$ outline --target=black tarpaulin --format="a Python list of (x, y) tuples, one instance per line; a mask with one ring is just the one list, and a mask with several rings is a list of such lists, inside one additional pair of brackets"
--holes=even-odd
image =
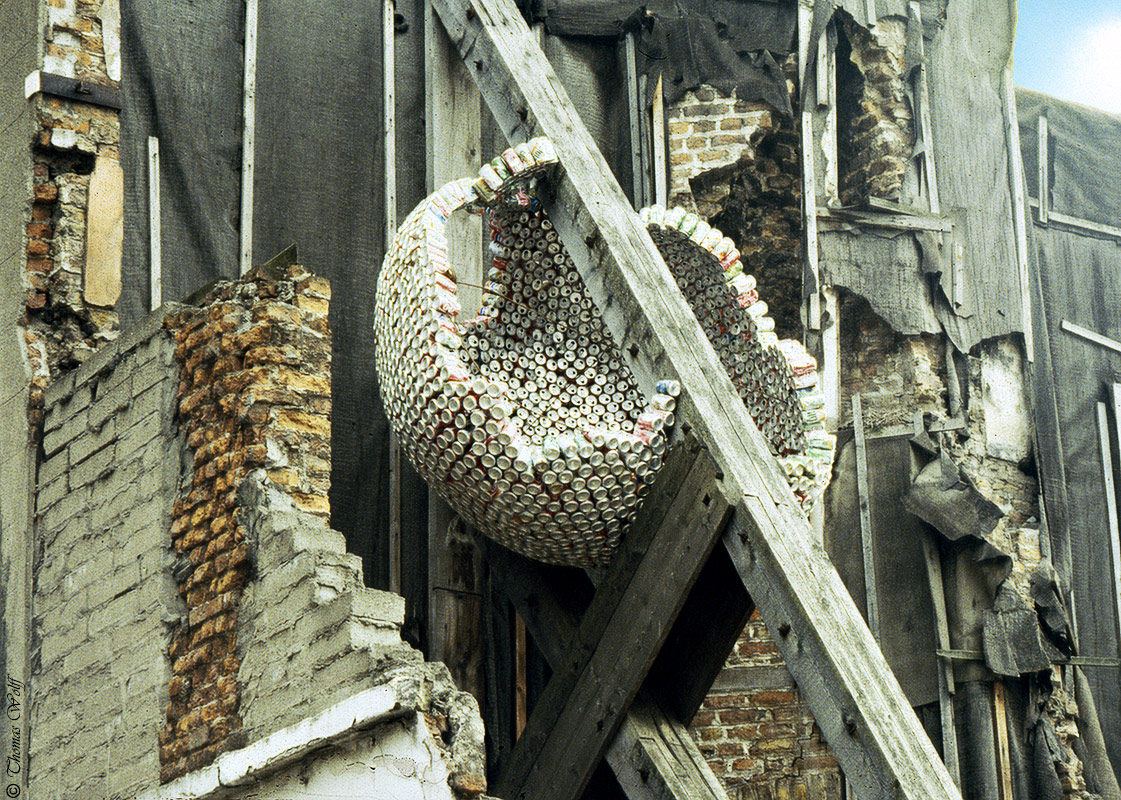
[[(1115, 243), (1064, 230), (1035, 226), (1032, 232), (1033, 260), (1042, 293), (1042, 320), (1033, 328), (1037, 363), (1033, 376), (1038, 439), (1045, 500), (1056, 568), (1074, 596), (1074, 615), (1081, 655), (1116, 658), (1119, 652), (1110, 544), (1111, 533), (1107, 522), (1104, 478), (1096, 403), (1108, 400), (1108, 386), (1121, 378), (1121, 354), (1072, 335), (1059, 327), (1064, 319), (1114, 339), (1121, 339), (1121, 248)], [(1121, 672), (1115, 667), (1087, 667), (1087, 677), (1098, 703), (1103, 728), (1115, 769), (1121, 762)], [(1056, 476), (1061, 476), (1062, 486), (1056, 487)]]
[[(1121, 354), (1066, 332), (1061, 327), (1064, 320), (1121, 341), (1121, 248), (1114, 239), (1036, 223), (1030, 227), (1030, 267), (1033, 283), (1033, 336), (1036, 358), (1032, 379), (1038, 456), (1053, 562), (1073, 619), (1080, 655), (1116, 659), (1119, 652), (1115, 581), (1111, 566), (1111, 539), (1117, 534), (1109, 530), (1096, 403), (1109, 400), (1109, 385), (1121, 379)], [(1109, 114), (1018, 89), (1018, 113), (1028, 191), (1036, 194), (1037, 144), (1035, 122), (1044, 110), (1051, 121), (1052, 195), (1054, 210), (1070, 216), (1090, 220), (1121, 207), (1121, 186), (1116, 177), (1121, 171), (1121, 122)], [(1114, 770), (1121, 766), (1121, 669), (1115, 666), (1085, 667), (1086, 681), (1097, 703), (1104, 739)]]
[(1051, 207), (1057, 212), (1116, 227), (1121, 217), (1121, 159), (1118, 155), (1118, 145), (1121, 141), (1121, 116), (1066, 101), (1059, 101), (1041, 93), (1018, 88), (1016, 94), (1019, 125), (1027, 189), (1030, 196), (1038, 199), (1038, 119), (1047, 116)]
[[(260, 261), (295, 242), (304, 266), (331, 281), (333, 298), (330, 308), (333, 351), (332, 380), (332, 525), (345, 534), (352, 551), (363, 554), (369, 580), (384, 586), (388, 531), (388, 426), (378, 400), (373, 354), (374, 299), (377, 275), (384, 251), (384, 187), (380, 6), (351, 2), (320, 5), (288, 0), (272, 0), (261, 5), (258, 32), (256, 173), (254, 221), (254, 261)], [(405, 138), (397, 161), (424, 163), (424, 142)], [(422, 36), (423, 24), (415, 24), (409, 29)], [(405, 41), (399, 59), (410, 56)]]
[(148, 155), (148, 136), (159, 138), (163, 301), (178, 301), (218, 279), (238, 276), (244, 9), (243, 3), (226, 0), (198, 0), (192, 3), (143, 3), (122, 0), (122, 98), (120, 151), (124, 177), (124, 239), (122, 259), (122, 291), (117, 307), (123, 327), (137, 322), (149, 312), (150, 292)]
[[(869, 500), (872, 523), (872, 542), (881, 622), (878, 641), (886, 659), (913, 707), (938, 702), (936, 643), (933, 609), (921, 539), (930, 531), (918, 518), (900, 512), (900, 499), (910, 486), (911, 458), (908, 437), (868, 438)], [(866, 614), (865, 578), (854, 443), (851, 437), (838, 448), (833, 477), (826, 499), (826, 550), (858, 607)]]
[(1036, 615), (1017, 590), (1005, 583), (999, 589), (992, 609), (984, 611), (982, 638), (986, 664), (996, 674), (1011, 677), (1018, 677), (1022, 674), (1050, 670), (1051, 662), (1040, 641), (1038, 621)]
[(549, 34), (568, 39), (618, 40), (626, 31), (636, 35), (639, 71), (647, 76), (647, 104), (651, 101), (660, 74), (667, 102), (676, 101), (687, 91), (707, 84), (730, 96), (734, 89), (739, 100), (762, 100), (788, 115), (792, 111), (785, 77), (777, 62), (793, 49), (797, 17), (795, 4), (761, 0), (718, 0), (714, 2), (657, 0), (642, 3), (631, 0), (545, 0), (524, 5), (528, 18), (543, 21)]

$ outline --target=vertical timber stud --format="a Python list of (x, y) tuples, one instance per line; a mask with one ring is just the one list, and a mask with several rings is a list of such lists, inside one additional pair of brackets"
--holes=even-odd
[[(395, 69), (395, 31), (394, 26), (395, 0), (382, 0), (383, 93), (383, 147), (385, 214), (385, 250), (388, 254), (394, 239), (398, 222), (396, 180)], [(389, 446), (389, 469), (388, 590), (399, 594), (402, 590), (402, 510), (401, 485), (403, 457), (396, 435), (391, 432)]]
[(548, 135), (564, 167), (552, 187), (553, 195), (542, 198), (563, 241), (642, 389), (650, 393), (659, 378), (681, 382), (679, 425), (688, 425), (708, 448), (723, 477), (723, 492), (734, 504), (734, 515), (722, 540), (736, 571), (776, 637), (778, 647), (843, 769), (866, 800), (961, 800), (958, 792), (824, 550), (813, 543), (809, 525), (796, 506), (784, 476), (648, 234), (628, 202), (512, 0), (432, 0), (435, 8), (508, 141), (520, 143), (536, 135)]
[(635, 33), (627, 32), (625, 40), (626, 78), (629, 115), (632, 175), (633, 203), (634, 209), (641, 209), (645, 204), (643, 194), (643, 166), (642, 153), (643, 147), (641, 131), (642, 102), (640, 94), (637, 72), (637, 51)]
[[(429, 660), (441, 660), (449, 667), (458, 686), (483, 701), (485, 684), (482, 635), (483, 581), (481, 555), (463, 536), (451, 541), (461, 525), (451, 508), (434, 492), (428, 492), (428, 616), (426, 629)], [(426, 137), (427, 188), (430, 193), (449, 181), (476, 174), (480, 166), (481, 102), (478, 91), (431, 5), (425, 3)], [(459, 272), (459, 296), (464, 316), (473, 316), (481, 304), (483, 277), (483, 220), (475, 214), (454, 214), (447, 222), (448, 241)]]
[(246, 9), (243, 84), (243, 116), (240, 213), (239, 265), (242, 276), (252, 268), (253, 246), (254, 181), (255, 159), (255, 110), (258, 22), (258, 0), (246, 0)]
[(162, 249), (160, 165), (159, 140), (154, 136), (149, 136), (147, 142), (148, 161), (149, 241), (150, 291), (150, 310), (154, 310), (162, 305)]
[[(812, 110), (802, 109), (800, 116), (801, 122), (802, 173), (805, 267), (813, 285), (807, 296), (806, 314), (807, 328), (816, 331), (821, 329), (821, 293), (818, 258), (816, 183), (814, 150), (816, 146)], [(809, 98), (804, 89), (806, 79), (810, 74), (808, 60), (808, 40), (812, 26), (813, 0), (800, 0), (798, 21), (800, 94), (804, 98)], [(818, 52), (818, 62), (826, 55)]]
[(666, 148), (667, 144), (663, 76), (659, 74), (653, 97), (652, 112), (654, 192), (653, 202), (665, 206), (668, 202), (668, 165)]
[(852, 399), (852, 409), (856, 456), (858, 501), (863, 562), (867, 620), (873, 636), (879, 641), (880, 629), (873, 531), (871, 517), (870, 500), (871, 496), (868, 473), (867, 449), (862, 411), (862, 400), (860, 394), (855, 394)]
[(1047, 224), (1049, 220), (1050, 204), (1050, 164), (1048, 118), (1044, 112), (1037, 120), (1037, 134), (1038, 148), (1037, 152), (1038, 168), (1037, 188), (1038, 198), (1038, 219), (1040, 223)]
[[(1118, 640), (1121, 644), (1121, 539), (1121, 535), (1114, 477), (1114, 465), (1106, 404), (1099, 401), (1097, 408), (1100, 448), (1103, 467), (1103, 477), (1107, 508), (1108, 532), (1113, 573), (1115, 610), (1118, 627)], [(1111, 398), (1118, 434), (1121, 435), (1121, 419), (1117, 416), (1121, 409), (1121, 384), (1113, 383), (1111, 387)]]
[(1031, 294), (1028, 265), (1029, 261), (1027, 234), (1028, 216), (1018, 118), (1011, 64), (1004, 72), (1003, 93), (1002, 99), (1005, 111), (1006, 145), (1009, 155), (1010, 188), (1011, 194), (1021, 298), (1021, 310), (1026, 356), (1029, 363), (1034, 363), (1034, 347), (1032, 321)]

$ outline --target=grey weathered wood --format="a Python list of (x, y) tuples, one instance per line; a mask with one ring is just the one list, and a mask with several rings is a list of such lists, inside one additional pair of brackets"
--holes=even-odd
[(243, 75), (243, 116), (240, 212), (239, 267), (243, 276), (252, 268), (255, 158), (256, 83), (258, 22), (258, 0), (246, 0), (246, 12)]
[(996, 743), (997, 771), (1000, 784), (1000, 800), (1013, 800), (1012, 777), (1012, 768), (1010, 752), (1004, 685), (1002, 680), (998, 679), (993, 681), (993, 711)]
[[(695, 744), (685, 726), (662, 707), (663, 698), (647, 684), (631, 706), (604, 756), (630, 800), (727, 800), (727, 794)], [(590, 601), (592, 583), (576, 570), (545, 565), (530, 561), (490, 542), (482, 542), (492, 576), (503, 588), (547, 661), (552, 665), (559, 665), (576, 633), (580, 618)], [(710, 615), (715, 607), (708, 605)]]
[(870, 492), (865, 435), (862, 412), (862, 403), (860, 394), (855, 394), (852, 398), (852, 409), (856, 454), (858, 501), (860, 516), (860, 527), (864, 575), (865, 603), (868, 624), (874, 637), (879, 638), (880, 625), (879, 620), (877, 588), (870, 503)]
[(150, 282), (150, 310), (154, 310), (162, 305), (162, 237), (159, 138), (149, 135), (147, 142), (148, 166), (147, 176), (148, 182), (148, 201)]
[[(485, 678), (482, 611), (485, 564), (472, 539), (466, 536), (456, 515), (435, 492), (428, 493), (428, 611), (427, 628), (428, 658), (445, 662), (460, 687), (483, 701)], [(481, 100), (476, 88), (431, 6), (425, 8), (426, 121), (426, 181), (430, 192), (451, 181), (477, 173), (480, 165)], [(464, 318), (474, 314), (481, 303), (481, 287), (483, 283), (482, 222), (478, 215), (458, 214), (448, 220), (447, 235), (457, 265), (460, 288), (458, 292)]]
[(668, 161), (666, 149), (667, 143), (663, 77), (660, 72), (654, 94), (652, 109), (654, 191), (653, 202), (665, 206), (668, 202)]
[(1117, 352), (1121, 352), (1121, 342), (1097, 333), (1089, 329), (1071, 322), (1065, 319), (1061, 319), (1060, 328), (1064, 331), (1084, 339), (1098, 345)]
[[(939, 706), (941, 721), (943, 759), (948, 771), (956, 784), (960, 786), (960, 772), (953, 704), (954, 682), (952, 665), (946, 660), (939, 657), (938, 671), (939, 691)], [(949, 650), (951, 646), (940, 556), (932, 532), (923, 538), (922, 543), (935, 617), (938, 647), (943, 650)]]
[[(1121, 240), (1121, 227), (1112, 226), (1068, 215), (1048, 209), (1048, 223), (1055, 223), (1081, 231), (1093, 234), (1097, 234)], [(1039, 198), (1029, 197), (1028, 202), (1030, 206), (1038, 210), (1040, 206)]]
[(613, 560), (609, 574), (599, 586), (573, 640), (533, 712), (496, 787), (496, 794), (510, 799), (577, 800), (613, 738), (686, 597), (718, 539), (731, 508), (722, 497), (710, 456), (685, 442), (690, 451), (676, 464), (667, 465), (671, 472), (687, 467), (687, 474), (673, 493), (676, 476), (658, 476), (662, 491), (655, 485)]
[[(795, 503), (784, 476), (637, 215), (627, 209), (627, 200), (511, 0), (434, 0), (436, 8), (505, 136), (516, 143), (537, 135), (548, 135), (564, 167), (554, 186), (554, 196), (542, 200), (641, 388), (649, 392), (659, 378), (680, 380), (679, 425), (688, 424), (707, 447), (722, 473), (726, 496), (736, 499), (733, 527), (722, 537), (742, 580), (770, 628), (779, 631), (778, 646), (843, 769), (867, 800), (902, 797), (944, 800), (960, 796), (823, 549), (812, 542), (812, 531)], [(595, 728), (594, 716), (584, 709), (584, 732)], [(556, 773), (553, 780), (561, 784), (568, 778)]]
[(1018, 270), (1020, 281), (1021, 305), (1021, 317), (1024, 334), (1025, 355), (1029, 363), (1034, 363), (1033, 317), (1031, 311), (1031, 292), (1028, 267), (1029, 261), (1027, 235), (1028, 216), (1027, 205), (1027, 194), (1024, 184), (1023, 163), (1012, 69), (1010, 64), (1004, 73), (1002, 100), (1005, 112), (1005, 136), (1008, 153), (1014, 227), (1015, 231)]
[(637, 71), (637, 58), (635, 34), (631, 32), (625, 36), (626, 75), (630, 133), (633, 203), (636, 210), (644, 206), (643, 190), (643, 178), (642, 145), (640, 117), (642, 112), (642, 100), (640, 96)]
[(1050, 165), (1048, 119), (1046, 114), (1041, 114), (1037, 120), (1038, 165), (1037, 184), (1039, 197), (1038, 208), (1038, 218), (1040, 223), (1047, 224), (1049, 219), (1050, 207)]
[[(1113, 590), (1116, 617), (1118, 626), (1118, 640), (1121, 641), (1121, 539), (1121, 534), (1114, 476), (1114, 462), (1109, 427), (1109, 416), (1106, 403), (1099, 401), (1096, 405), (1099, 435), (1099, 441), (1107, 514), (1109, 547), (1113, 571)], [(1112, 402), (1115, 415), (1119, 409), (1118, 383), (1113, 383), (1111, 387)], [(1121, 432), (1121, 419), (1116, 417), (1119, 432)]]
[(941, 213), (940, 198), (936, 173), (936, 162), (933, 139), (933, 128), (930, 111), (930, 97), (928, 76), (925, 58), (925, 46), (920, 3), (913, 1), (908, 4), (909, 24), (916, 26), (919, 34), (916, 38), (919, 50), (919, 63), (916, 75), (916, 88), (919, 99), (919, 121), (923, 144), (923, 164), (926, 183), (928, 205), (932, 214), (937, 215)]

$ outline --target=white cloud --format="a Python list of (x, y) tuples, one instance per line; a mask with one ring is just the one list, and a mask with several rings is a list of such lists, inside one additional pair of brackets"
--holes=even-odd
[(1121, 115), (1121, 15), (1103, 21), (1073, 37), (1070, 50), (1065, 54), (1066, 78), (1063, 82), (1068, 84), (1059, 96)]

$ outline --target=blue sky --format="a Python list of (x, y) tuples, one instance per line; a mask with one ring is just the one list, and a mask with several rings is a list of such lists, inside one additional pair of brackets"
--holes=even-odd
[(1018, 25), (1014, 59), (1014, 78), (1017, 85), (1121, 114), (1121, 0), (1018, 0)]

